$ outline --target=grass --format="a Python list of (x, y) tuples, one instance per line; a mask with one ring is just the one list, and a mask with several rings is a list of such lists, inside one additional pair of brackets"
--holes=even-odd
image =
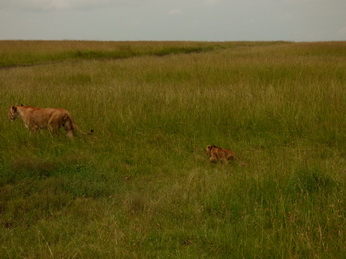
[[(235, 258), (342, 258), (345, 253), (345, 195), (346, 91), (345, 42), (303, 43), (273, 42), (226, 42), (222, 43), (184, 42), (13, 42), (2, 41), (0, 49), (1, 57), (7, 57), (0, 72), (0, 102), (3, 112), (0, 122), (0, 253), (4, 258), (134, 257), (201, 258), (206, 257)], [(45, 130), (31, 136), (20, 121), (9, 122), (5, 115), (11, 105), (21, 103), (44, 107), (63, 107), (69, 110), (83, 129), (95, 129), (94, 136), (79, 136), (72, 143), (63, 135), (55, 137)], [(236, 162), (229, 165), (210, 164), (204, 153), (204, 149), (210, 143), (234, 150), (244, 164)], [(121, 59), (113, 57), (120, 52)]]
[[(30, 66), (36, 64), (46, 64), (60, 62), (67, 60), (71, 61), (73, 60), (106, 59), (120, 59), (132, 57), (137, 57), (151, 55), (158, 56), (162, 56), (174, 54), (183, 54), (205, 52), (220, 48), (230, 48), (241, 45), (239, 43), (225, 42), (221, 43), (205, 42), (108, 42), (86, 41), (0, 41), (0, 67), (9, 68), (16, 66)], [(246, 46), (250, 46), (255, 43), (243, 42), (242, 45)], [(260, 44), (267, 45), (275, 44), (272, 42), (263, 42)]]

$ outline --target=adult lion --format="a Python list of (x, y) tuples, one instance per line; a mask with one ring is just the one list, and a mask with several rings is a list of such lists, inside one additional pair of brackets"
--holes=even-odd
[(91, 134), (94, 130), (91, 130), (87, 133), (80, 130), (74, 122), (70, 114), (66, 109), (60, 108), (39, 108), (32, 106), (17, 105), (19, 106), (12, 106), (9, 111), (8, 115), (9, 119), (13, 121), (18, 118), (22, 119), (25, 125), (31, 132), (35, 132), (39, 129), (48, 128), (52, 133), (58, 134), (61, 127), (65, 127), (64, 128), (68, 137), (72, 139), (75, 134), (74, 129), (78, 130), (81, 134), (87, 135)]

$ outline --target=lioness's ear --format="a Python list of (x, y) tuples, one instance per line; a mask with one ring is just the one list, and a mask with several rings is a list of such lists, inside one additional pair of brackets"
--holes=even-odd
[(24, 106), (22, 103), (20, 106)]
[(12, 106), (12, 109), (15, 113), (17, 111), (17, 107), (16, 106)]

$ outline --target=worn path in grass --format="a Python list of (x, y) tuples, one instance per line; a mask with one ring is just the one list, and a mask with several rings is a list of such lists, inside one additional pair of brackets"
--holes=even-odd
[[(180, 54), (186, 54), (207, 52), (219, 49), (234, 48), (238, 47), (255, 45), (257, 43), (245, 42), (234, 43), (230, 42), (212, 42), (208, 43), (204, 42), (117, 42), (90, 42), (68, 41), (0, 41), (0, 69), (6, 69), (18, 67), (28, 67), (32, 66), (54, 64), (65, 61), (82, 60), (102, 60), (123, 59), (144, 56), (162, 56)], [(285, 42), (262, 42), (261, 45), (267, 45), (282, 44)]]

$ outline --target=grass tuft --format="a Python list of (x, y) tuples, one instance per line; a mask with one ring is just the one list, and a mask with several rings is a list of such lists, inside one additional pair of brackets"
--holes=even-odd
[(327, 194), (327, 193), (332, 192), (338, 187), (336, 182), (331, 175), (327, 174), (323, 172), (318, 169), (314, 169), (300, 168), (290, 177), (289, 182), (290, 188), (294, 191), (299, 193), (311, 195), (315, 193), (323, 192)]

